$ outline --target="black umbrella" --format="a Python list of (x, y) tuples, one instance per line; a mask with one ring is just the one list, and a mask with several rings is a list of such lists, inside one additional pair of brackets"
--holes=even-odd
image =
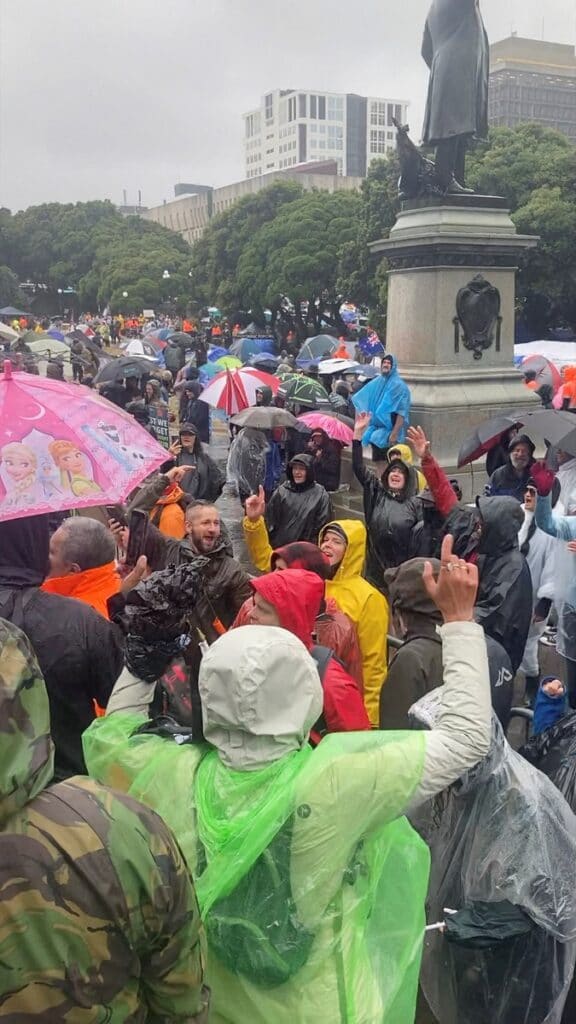
[(101, 367), (94, 381), (95, 384), (110, 382), (115, 382), (130, 377), (141, 377), (149, 374), (158, 367), (150, 360), (139, 357), (128, 357), (124, 356), (113, 360), (105, 366)]
[(568, 411), (541, 408), (525, 416), (523, 422), (523, 429), (531, 438), (540, 439), (545, 441), (556, 448), (576, 456), (576, 415)]
[(253, 355), (248, 361), (248, 365), (252, 366), (270, 373), (274, 373), (280, 363), (280, 358), (270, 353), (264, 352), (264, 353)]
[(328, 393), (321, 383), (305, 376), (300, 376), (281, 384), (279, 394), (285, 397), (286, 400), (293, 402), (305, 407), (316, 408), (320, 405), (325, 405), (329, 404), (329, 397)]
[(474, 432), (462, 443), (458, 457), (458, 466), (461, 467), (478, 459), (496, 445), (504, 433), (513, 426), (522, 426), (527, 415), (514, 410), (498, 414), (498, 415), (480, 423)]
[(185, 332), (175, 332), (170, 335), (169, 341), (172, 343), (186, 348), (193, 347), (194, 343), (194, 339), (190, 335)]
[(297, 427), (298, 421), (291, 413), (286, 410), (272, 406), (257, 407), (247, 408), (231, 418), (231, 423), (240, 427), (250, 427), (258, 429), (271, 429), (275, 427)]

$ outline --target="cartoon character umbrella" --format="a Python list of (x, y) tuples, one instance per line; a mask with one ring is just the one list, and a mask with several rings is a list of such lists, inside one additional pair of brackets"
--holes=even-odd
[(0, 518), (4, 520), (57, 511), (122, 502), (139, 483), (166, 460), (165, 449), (128, 414), (103, 398), (97, 392), (79, 385), (14, 371), (8, 360), (0, 377)]
[(224, 410), (227, 415), (232, 415), (256, 404), (256, 391), (264, 385), (270, 387), (273, 393), (277, 392), (280, 386), (280, 382), (278, 378), (252, 368), (243, 368), (234, 370), (227, 370), (215, 377), (207, 386), (202, 393), (202, 400), (213, 407)]

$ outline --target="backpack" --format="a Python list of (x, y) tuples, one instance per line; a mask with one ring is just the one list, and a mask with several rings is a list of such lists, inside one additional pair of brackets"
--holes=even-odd
[[(274, 988), (289, 981), (307, 962), (315, 936), (299, 921), (292, 893), (290, 878), (290, 866), (293, 819), (290, 817), (232, 892), (214, 903), (205, 921), (209, 947), (227, 969), (261, 988)], [(205, 863), (204, 852), (202, 848), (198, 868), (202, 869)]]

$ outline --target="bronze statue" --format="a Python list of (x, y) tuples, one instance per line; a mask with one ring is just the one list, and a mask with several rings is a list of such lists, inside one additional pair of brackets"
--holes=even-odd
[(437, 189), (445, 194), (473, 192), (465, 188), (465, 153), (471, 138), (486, 138), (488, 127), (488, 92), (489, 44), (477, 0), (433, 0), (425, 26), (422, 55), (431, 72), (423, 132), (423, 143), (436, 147), (435, 174)]

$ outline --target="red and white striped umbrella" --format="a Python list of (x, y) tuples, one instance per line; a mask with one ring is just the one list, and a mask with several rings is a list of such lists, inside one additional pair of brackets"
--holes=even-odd
[(256, 391), (265, 385), (271, 388), (274, 395), (280, 387), (280, 379), (255, 368), (243, 367), (235, 370), (227, 370), (214, 377), (203, 391), (200, 399), (215, 408), (224, 410), (229, 417), (256, 404)]

